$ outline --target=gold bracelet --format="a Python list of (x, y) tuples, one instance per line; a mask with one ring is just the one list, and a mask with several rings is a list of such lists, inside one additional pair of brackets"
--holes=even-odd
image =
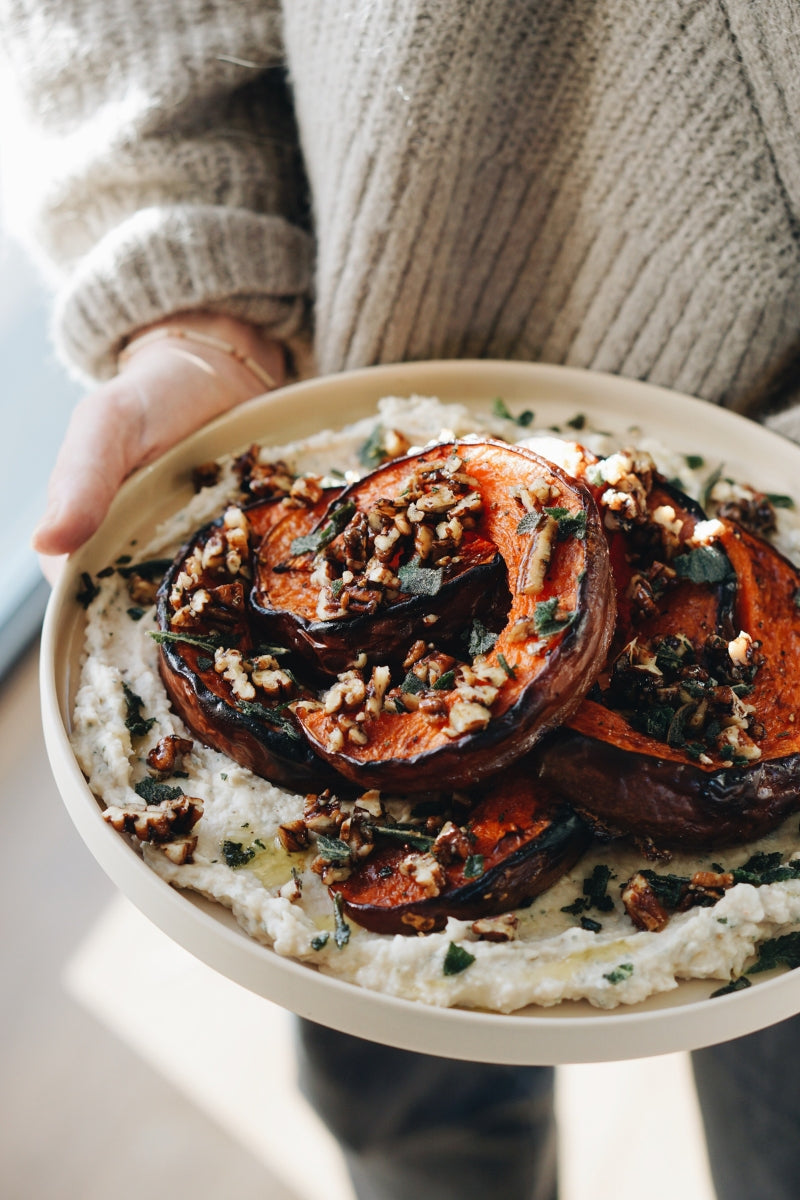
[(163, 326), (152, 330), (135, 338), (125, 345), (117, 357), (118, 364), (123, 364), (141, 348), (153, 342), (170, 338), (183, 340), (218, 350), (229, 355), (247, 369), (268, 389), (275, 389), (278, 385), (266, 369), (254, 359), (237, 348), (234, 344), (216, 336), (183, 327), (171, 326)]

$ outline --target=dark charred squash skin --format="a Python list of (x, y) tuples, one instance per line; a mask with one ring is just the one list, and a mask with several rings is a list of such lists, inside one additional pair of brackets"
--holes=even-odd
[[(662, 848), (714, 848), (762, 837), (800, 807), (800, 732), (795, 717), (800, 651), (799, 571), (768, 543), (725, 521), (725, 532), (719, 541), (732, 566), (733, 580), (720, 590), (706, 589), (709, 611), (716, 610), (720, 632), (728, 638), (743, 629), (761, 643), (762, 661), (747, 699), (764, 731), (757, 741), (762, 755), (751, 763), (730, 766), (692, 761), (682, 748), (666, 745), (634, 730), (620, 714), (587, 699), (570, 721), (541, 752), (541, 778), (575, 803), (587, 817), (609, 832), (647, 838)], [(680, 592), (672, 596), (666, 623), (689, 629), (699, 606), (694, 605), (692, 619), (681, 617)]]
[[(367, 745), (330, 750), (330, 737), (335, 721), (323, 711), (303, 713), (300, 720), (315, 751), (357, 786), (416, 793), (434, 786), (457, 788), (475, 785), (523, 756), (544, 734), (569, 716), (591, 685), (606, 654), (614, 625), (614, 601), (607, 544), (594, 501), (588, 489), (530, 451), (497, 443), (459, 443), (455, 448), (465, 461), (464, 471), (479, 478), (485, 509), (477, 532), (497, 547), (505, 563), (511, 605), (493, 650), (485, 657), (491, 665), (504, 661), (510, 670), (485, 728), (452, 736), (444, 732), (449, 718), (432, 719), (423, 712), (394, 713), (385, 710), (362, 726), (369, 737)], [(558, 540), (541, 591), (525, 595), (518, 582), (533, 551), (531, 539), (517, 533), (523, 511), (513, 499), (512, 488), (543, 477), (552, 483), (551, 507), (562, 507), (585, 521), (585, 536)], [(515, 635), (520, 623), (532, 625), (539, 602), (557, 602), (559, 611), (574, 612), (574, 619), (553, 636), (533, 636), (523, 643)], [(438, 448), (417, 457), (418, 462), (442, 450)]]
[(763, 836), (800, 807), (800, 753), (748, 766), (706, 770), (693, 763), (636, 752), (564, 727), (542, 755), (541, 780), (567, 797), (572, 796), (583, 815), (605, 834), (650, 839), (659, 849), (711, 849), (747, 842)]
[(590, 827), (530, 776), (516, 773), (493, 786), (478, 803), (468, 823), (474, 854), (483, 856), (483, 872), (476, 878), (465, 877), (465, 860), (445, 865), (446, 884), (438, 896), (425, 897), (421, 885), (398, 870), (411, 849), (395, 843), (377, 847), (346, 881), (332, 886), (332, 892), (340, 894), (347, 914), (360, 925), (375, 932), (412, 934), (444, 928), (449, 916), (468, 921), (525, 907), (552, 884), (580, 858), (591, 838)]
[(256, 774), (277, 784), (302, 790), (322, 789), (333, 781), (333, 773), (312, 752), (299, 732), (293, 737), (281, 726), (272, 726), (267, 722), (245, 714), (205, 685), (208, 673), (193, 669), (188, 651), (181, 652), (181, 643), (160, 647), (160, 673), (171, 702), (189, 729), (202, 743), (213, 747)]
[(255, 556), (251, 604), (253, 619), (266, 637), (292, 648), (316, 670), (334, 676), (345, 670), (362, 650), (367, 656), (367, 662), (393, 662), (404, 657), (411, 643), (430, 632), (425, 618), (436, 617), (436, 636), (439, 643), (469, 627), (474, 616), (487, 610), (487, 600), (497, 585), (503, 563), (491, 544), (480, 538), (469, 538), (463, 549), (461, 568), (445, 581), (436, 596), (403, 596), (375, 612), (328, 620), (316, 619), (316, 600), (319, 588), (311, 581), (313, 555), (291, 556), (291, 543), (325, 525), (334, 509), (348, 502), (358, 502), (366, 512), (375, 488), (365, 483), (361, 493), (355, 485), (322, 507), (293, 511), (265, 536)]
[[(279, 784), (301, 788), (323, 788), (331, 782), (333, 773), (310, 749), (289, 712), (284, 709), (273, 723), (240, 710), (229, 683), (202, 661), (208, 655), (189, 642), (167, 641), (159, 644), (159, 669), (166, 690), (175, 710), (196, 737), (259, 775)], [(174, 584), (191, 552), (205, 543), (222, 522), (218, 519), (198, 531), (180, 551), (161, 584), (157, 599), (157, 618), (160, 630), (172, 632), (172, 608), (169, 598)], [(267, 500), (250, 506), (245, 510), (254, 536), (260, 537), (287, 511), (280, 500)], [(245, 610), (231, 616), (224, 626), (225, 642), (247, 653), (253, 646), (250, 625)], [(196, 626), (185, 630), (188, 637), (202, 637), (214, 631), (214, 625), (198, 621)], [(263, 701), (263, 708), (271, 708), (269, 701)]]

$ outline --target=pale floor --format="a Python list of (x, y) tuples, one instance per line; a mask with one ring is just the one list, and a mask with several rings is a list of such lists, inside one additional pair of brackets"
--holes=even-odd
[[(238, 1200), (352, 1200), (336, 1147), (297, 1092), (293, 1075), (291, 1020), (287, 1014), (214, 973), (174, 945), (117, 895), (73, 831), (47, 767), (39, 724), (35, 653), (30, 653), (0, 690), (0, 747), (4, 866), (0, 878), (4, 963), (0, 1010), (0, 1200), (208, 1200), (235, 1195)], [(561, 1120), (562, 1200), (713, 1199), (686, 1057), (675, 1055), (629, 1063), (568, 1067), (559, 1073), (558, 1101)]]

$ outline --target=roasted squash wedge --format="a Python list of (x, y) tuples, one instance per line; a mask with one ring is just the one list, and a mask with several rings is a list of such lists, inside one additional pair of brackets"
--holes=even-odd
[[(677, 538), (672, 554), (643, 555), (635, 549), (649, 536), (643, 528), (614, 530), (610, 550), (620, 602), (620, 621), (611, 662), (591, 694), (541, 754), (541, 777), (605, 830), (649, 840), (660, 848), (713, 848), (761, 837), (800, 805), (800, 730), (795, 715), (800, 657), (800, 572), (768, 543), (727, 520), (699, 526), (704, 514), (672, 490), (666, 517), (664, 486), (658, 480), (649, 503)], [(638, 597), (639, 612), (633, 611), (630, 598)], [(698, 542), (698, 528), (709, 535)]]
[[(592, 837), (590, 827), (528, 772), (516, 770), (493, 784), (477, 801), (467, 820), (460, 825), (448, 822), (428, 849), (420, 849), (419, 838), (404, 845), (401, 830), (390, 841), (377, 836), (375, 848), (344, 882), (332, 884), (331, 891), (340, 895), (347, 914), (360, 925), (381, 934), (427, 932), (444, 927), (449, 917), (474, 921), (525, 906), (549, 887), (580, 858)], [(491, 927), (486, 928), (487, 937), (496, 936)], [(501, 927), (497, 938), (505, 936)]]
[[(256, 555), (252, 602), (253, 619), (268, 637), (292, 648), (316, 669), (335, 676), (348, 668), (361, 653), (365, 664), (401, 661), (414, 641), (434, 631), (439, 644), (470, 625), (474, 615), (486, 611), (500, 576), (502, 561), (494, 545), (469, 528), (460, 528), (458, 544), (452, 538), (456, 518), (450, 518), (450, 530), (436, 537), (436, 510), (422, 512), (416, 524), (406, 519), (410, 501), (396, 495), (413, 474), (414, 464), (402, 459), (376, 471), (332, 499), (324, 509), (298, 509), (291, 512), (264, 537)], [(401, 564), (423, 556), (424, 567), (406, 580)], [(430, 471), (425, 494), (434, 498), (442, 472)], [(470, 489), (455, 483), (465, 495)]]
[(232, 506), (221, 518), (198, 531), (179, 553), (159, 588), (157, 607), (160, 673), (172, 704), (187, 726), (204, 744), (211, 745), (265, 778), (294, 787), (320, 787), (330, 780), (331, 770), (310, 750), (287, 706), (289, 701), (312, 694), (282, 667), (281, 647), (269, 648), (257, 644), (247, 609), (251, 539), (257, 541), (289, 512), (285, 500), (269, 500), (241, 509)]
[[(496, 550), (504, 566), (499, 585), (509, 604), (494, 631), (477, 622), (458, 653), (448, 643), (448, 622), (443, 619), (445, 660), (438, 638), (439, 614), (432, 612), (425, 638), (408, 653), (405, 678), (380, 661), (371, 670), (347, 672), (322, 698), (321, 707), (297, 705), (297, 716), (315, 752), (358, 786), (414, 792), (432, 787), (468, 787), (521, 757), (550, 729), (570, 716), (591, 684), (606, 655), (614, 625), (614, 599), (607, 546), (596, 505), (587, 488), (530, 451), (490, 440), (436, 447), (378, 470), (359, 494), (381, 511), (381, 497), (392, 503), (386, 522), (426, 526), (421, 514), (434, 510), (437, 520), (426, 541), (441, 542), (453, 558), (467, 531)], [(412, 533), (412, 559), (387, 559), (387, 587), (430, 597), (448, 582), (441, 558), (423, 555), (424, 541)]]

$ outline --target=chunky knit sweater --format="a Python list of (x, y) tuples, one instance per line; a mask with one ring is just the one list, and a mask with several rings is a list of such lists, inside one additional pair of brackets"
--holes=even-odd
[[(488, 356), (580, 365), (653, 381), (752, 412), (792, 399), (800, 344), (800, 5), (791, 0), (283, 0), (0, 0), (1, 26), (26, 130), (22, 153), (4, 162), (10, 211), (46, 260), (57, 290), (56, 337), (63, 356), (88, 376), (109, 376), (122, 341), (141, 325), (180, 309), (202, 307), (246, 317), (282, 338), (312, 337), (319, 371), (404, 359)], [(788, 409), (778, 427), (800, 435), (800, 416)]]

